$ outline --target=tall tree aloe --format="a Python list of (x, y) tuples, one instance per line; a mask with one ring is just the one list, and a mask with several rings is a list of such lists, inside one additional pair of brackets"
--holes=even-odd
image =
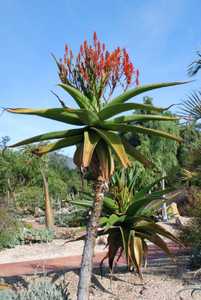
[[(73, 129), (46, 133), (22, 141), (12, 146), (15, 147), (33, 143), (39, 143), (43, 141), (57, 140), (46, 145), (37, 145), (33, 152), (40, 156), (59, 149), (73, 145), (77, 146), (74, 156), (74, 161), (84, 174), (89, 168), (92, 170), (95, 181), (95, 197), (93, 206), (87, 231), (87, 236), (84, 249), (78, 291), (78, 300), (84, 300), (88, 299), (92, 268), (93, 253), (97, 229), (98, 220), (100, 215), (104, 193), (107, 188), (108, 182), (115, 169), (115, 157), (125, 169), (130, 165), (130, 159), (138, 160), (149, 167), (150, 163), (124, 138), (124, 133), (131, 132), (154, 135), (175, 140), (180, 143), (181, 139), (166, 132), (140, 126), (134, 124), (135, 121), (143, 120), (158, 120), (162, 121), (175, 120), (173, 117), (157, 115), (158, 112), (164, 111), (164, 109), (143, 104), (128, 102), (132, 98), (143, 93), (151, 90), (183, 84), (185, 82), (175, 82), (159, 83), (144, 85), (139, 85), (139, 71), (135, 69), (125, 49), (118, 48), (111, 52), (107, 51), (104, 44), (99, 43), (97, 37), (95, 32), (92, 45), (88, 45), (87, 40), (81, 45), (79, 54), (74, 58), (71, 50), (65, 45), (65, 51), (64, 58), (59, 61), (55, 58), (59, 72), (59, 76), (61, 81), (58, 85), (74, 99), (79, 108), (70, 108), (60, 99), (61, 108), (39, 109), (17, 108), (8, 108), (7, 111), (13, 113), (39, 116), (45, 118), (62, 122), (68, 124), (79, 126)], [(127, 115), (127, 113), (140, 108), (149, 112), (153, 110), (156, 114), (136, 115)], [(112, 98), (113, 93), (117, 88), (122, 88), (123, 92), (118, 96)], [(125, 115), (116, 117), (121, 113), (126, 113)], [(137, 85), (133, 88), (127, 89), (132, 85)]]

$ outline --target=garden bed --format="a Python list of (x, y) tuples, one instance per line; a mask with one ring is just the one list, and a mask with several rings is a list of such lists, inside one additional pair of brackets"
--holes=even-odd
[[(151, 259), (147, 269), (143, 270), (143, 283), (136, 274), (128, 272), (124, 266), (120, 266), (116, 269), (112, 280), (108, 273), (108, 268), (105, 268), (101, 278), (99, 269), (94, 269), (92, 280), (92, 285), (90, 295), (90, 300), (98, 300), (102, 298), (105, 300), (132, 300), (137, 299), (148, 300), (152, 299), (157, 300), (176, 300), (177, 292), (187, 286), (183, 278), (187, 271), (187, 261), (188, 257), (184, 256), (178, 256), (175, 264), (169, 259), (165, 258)], [(25, 285), (31, 282), (44, 279), (52, 281), (57, 284), (66, 283), (71, 296), (70, 299), (75, 300), (78, 280), (78, 270), (63, 272), (53, 272), (48, 274), (44, 273), (39, 275), (37, 274), (30, 276), (7, 277), (4, 282), (20, 285), (18, 284)], [(190, 300), (190, 292), (188, 291), (182, 294), (183, 300)]]

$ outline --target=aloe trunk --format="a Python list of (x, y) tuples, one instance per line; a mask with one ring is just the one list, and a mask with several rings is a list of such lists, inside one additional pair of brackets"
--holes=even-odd
[(89, 298), (90, 286), (91, 282), (91, 278), (93, 266), (93, 261), (94, 251), (97, 233), (99, 219), (101, 212), (104, 195), (105, 186), (105, 182), (103, 181), (97, 181), (95, 185), (95, 199), (91, 213), (90, 218), (87, 229), (87, 234), (85, 242), (84, 249), (82, 257), (81, 267), (79, 279), (78, 289), (77, 296), (77, 300), (88, 300)]
[(52, 208), (51, 203), (49, 192), (48, 181), (42, 169), (41, 172), (43, 180), (44, 195), (45, 205), (45, 220), (46, 226), (48, 229), (52, 229), (54, 225), (54, 221), (53, 212)]

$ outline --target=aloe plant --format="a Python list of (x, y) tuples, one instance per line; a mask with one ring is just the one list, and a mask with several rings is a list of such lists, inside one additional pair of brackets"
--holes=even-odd
[[(77, 146), (74, 156), (74, 161), (84, 175), (89, 168), (91, 168), (95, 182), (95, 195), (94, 202), (88, 228), (88, 232), (85, 244), (78, 288), (78, 300), (88, 299), (92, 268), (92, 261), (98, 221), (100, 216), (104, 193), (107, 189), (109, 180), (115, 169), (115, 165), (114, 156), (124, 168), (128, 167), (131, 163), (132, 158), (140, 161), (147, 166), (150, 166), (150, 162), (144, 157), (123, 137), (124, 133), (131, 132), (143, 134), (156, 135), (161, 137), (175, 140), (181, 142), (180, 138), (165, 132), (137, 125), (134, 121), (145, 120), (156, 120), (165, 121), (170, 120), (175, 121), (176, 118), (167, 116), (157, 115), (158, 112), (165, 111), (161, 108), (132, 102), (127, 102), (132, 98), (146, 92), (156, 89), (184, 84), (186, 82), (169, 82), (144, 85), (139, 85), (139, 72), (133, 65), (126, 50), (118, 48), (111, 52), (107, 51), (104, 44), (99, 43), (95, 32), (92, 46), (88, 44), (86, 40), (81, 46), (78, 55), (74, 58), (72, 51), (66, 46), (63, 60), (58, 61), (55, 57), (56, 63), (58, 67), (60, 80), (59, 86), (76, 101), (78, 108), (71, 108), (66, 105), (64, 101), (57, 96), (62, 107), (60, 108), (39, 109), (19, 108), (8, 108), (7, 111), (11, 113), (33, 115), (54, 120), (68, 124), (79, 126), (75, 128), (62, 131), (50, 132), (26, 139), (11, 146), (14, 147), (46, 141), (57, 140), (46, 145), (37, 145), (33, 152), (39, 156), (73, 145)], [(117, 117), (118, 114), (130, 112), (140, 108), (148, 112), (155, 112), (155, 114), (138, 115), (134, 114)], [(118, 96), (112, 98), (113, 92), (118, 86), (123, 87), (123, 92)]]
[[(166, 194), (173, 189), (159, 190), (157, 188), (163, 178), (158, 180), (138, 191), (135, 191), (135, 180), (133, 176), (133, 169), (120, 170), (113, 175), (108, 195), (104, 197), (102, 217), (100, 219), (100, 229), (98, 233), (99, 236), (108, 234), (107, 243), (108, 251), (106, 255), (103, 259), (100, 264), (101, 267), (107, 257), (111, 273), (113, 269), (115, 258), (117, 258), (116, 263), (124, 253), (125, 254), (128, 268), (129, 270), (133, 266), (142, 279), (142, 273), (141, 269), (144, 262), (145, 264), (148, 250), (148, 241), (154, 244), (163, 250), (168, 256), (173, 257), (166, 243), (163, 238), (169, 239), (176, 243), (182, 245), (179, 239), (158, 224), (156, 220), (152, 215), (153, 209), (161, 206), (163, 197)], [(92, 197), (90, 201), (90, 195), (83, 194), (85, 201), (73, 201), (72, 203), (79, 206), (92, 207)]]

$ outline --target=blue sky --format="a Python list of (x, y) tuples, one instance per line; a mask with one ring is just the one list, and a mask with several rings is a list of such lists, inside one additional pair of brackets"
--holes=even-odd
[[(50, 90), (54, 90), (59, 94), (60, 92), (56, 86), (58, 82), (57, 71), (50, 54), (52, 52), (58, 57), (63, 56), (64, 44), (68, 43), (74, 51), (78, 50), (81, 43), (85, 38), (90, 39), (94, 30), (100, 38), (111, 49), (117, 46), (126, 47), (136, 67), (140, 68), (140, 78), (141, 84), (164, 81), (182, 80), (187, 79), (186, 69), (194, 58), (196, 50), (201, 49), (201, 27), (200, 22), (201, 0), (195, 0), (118, 0), (85, 1), (77, 0), (72, 1), (62, 0), (52, 1), (44, 0), (8, 0), (1, 1), (0, 18), (0, 107), (54, 107), (58, 106), (57, 100), (51, 95)], [(12, 142), (44, 132), (66, 128), (65, 124), (46, 120), (35, 117), (15, 115), (4, 113), (0, 118), (0, 136), (10, 135)], [(156, 104), (162, 106), (166, 106), (173, 103), (179, 103), (189, 92), (199, 87), (199, 77), (197, 82), (184, 86), (165, 89), (147, 94), (153, 96)], [(68, 148), (65, 153), (72, 156), (74, 148)], [(67, 96), (66, 103), (73, 105), (72, 100)], [(143, 101), (140, 96), (137, 101)]]

